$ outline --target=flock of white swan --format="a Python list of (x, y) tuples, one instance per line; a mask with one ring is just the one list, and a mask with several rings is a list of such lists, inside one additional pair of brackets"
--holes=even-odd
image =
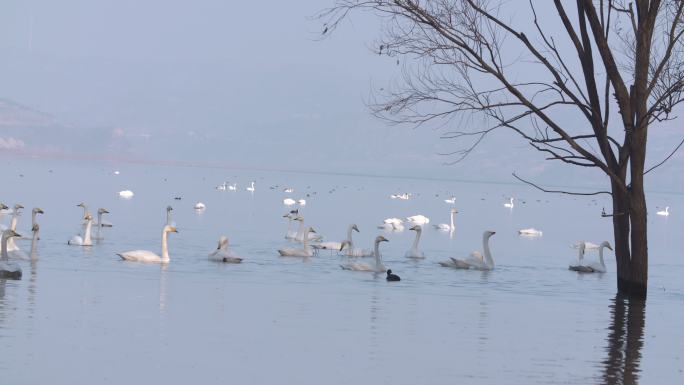
[[(356, 224), (350, 224), (347, 229), (347, 238), (341, 241), (327, 241), (311, 227), (306, 225), (298, 209), (293, 209), (282, 216), (288, 221), (285, 238), (294, 244), (278, 249), (278, 254), (282, 257), (311, 258), (318, 254), (321, 249), (341, 254), (347, 260), (339, 265), (344, 270), (386, 273), (388, 281), (400, 281), (399, 277), (383, 264), (380, 245), (389, 240), (380, 234), (376, 237), (371, 249), (356, 248), (352, 235), (360, 230)], [(1, 239), (0, 278), (20, 279), (22, 274), (21, 266), (15, 261), (35, 259), (40, 228), (36, 216), (45, 212), (37, 207), (32, 210), (31, 245), (29, 254), (22, 251), (15, 242), (16, 238), (29, 239), (16, 232), (19, 212), (25, 207), (18, 203), (11, 209), (0, 202), (0, 215), (12, 214), (9, 226), (0, 225)], [(581, 241), (572, 246), (578, 250), (577, 260), (568, 265), (569, 270), (584, 273), (605, 273), (604, 249), (613, 250), (608, 240), (598, 244)], [(411, 246), (405, 253), (406, 258), (418, 260), (426, 259), (426, 254), (418, 248), (421, 236), (430, 219), (423, 215), (415, 215), (404, 218), (386, 218), (377, 228), (386, 231), (402, 231), (407, 227), (416, 234)], [(151, 263), (169, 263), (168, 234), (178, 232), (172, 218), (173, 207), (167, 206), (166, 211), (166, 222), (161, 231), (161, 254), (146, 250), (133, 250), (116, 253), (122, 260)], [(482, 252), (475, 251), (465, 258), (452, 258), (437, 263), (442, 267), (472, 270), (492, 270), (496, 266), (488, 243), (495, 232), (488, 230), (482, 234)], [(97, 210), (97, 222), (93, 223), (93, 217), (85, 203), (76, 205), (83, 209), (82, 233), (75, 235), (66, 243), (70, 246), (93, 246), (93, 239), (102, 239), (103, 228), (113, 225), (103, 219), (103, 215), (110, 212), (103, 207)], [(229, 248), (229, 238), (221, 235), (216, 249), (208, 255), (208, 260), (225, 263), (240, 263), (244, 259)], [(450, 209), (450, 222), (433, 225), (436, 230), (454, 232), (456, 209)], [(518, 230), (521, 236), (542, 236), (542, 231), (532, 228)], [(307, 204), (304, 199), (296, 200), (286, 197), (282, 202), (286, 206)], [(584, 257), (588, 250), (598, 250), (598, 260), (588, 262)], [(224, 182), (216, 190), (228, 191), (236, 189), (235, 185)], [(391, 194), (392, 199), (410, 199), (411, 193)], [(515, 204), (512, 196), (502, 205), (511, 210)], [(669, 216), (669, 206), (663, 211), (658, 211), (656, 215)], [(199, 201), (193, 208), (203, 210), (207, 207)], [(133, 197), (133, 192), (125, 190), (120, 196)], [(256, 187), (253, 181), (246, 190), (253, 193)], [(455, 204), (455, 197), (443, 200), (450, 205)], [(285, 193), (293, 193), (293, 188), (284, 188)], [(297, 223), (297, 228), (293, 230), (293, 223)], [(373, 258), (369, 262), (362, 258)], [(96, 230), (93, 236), (93, 226)]]

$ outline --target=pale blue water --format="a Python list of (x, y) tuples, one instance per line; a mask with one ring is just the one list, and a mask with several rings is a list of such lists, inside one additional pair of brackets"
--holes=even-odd
[[(6, 384), (142, 383), (339, 384), (362, 383), (424, 384), (555, 384), (620, 383), (624, 377), (645, 384), (672, 384), (684, 381), (684, 334), (680, 326), (684, 313), (684, 262), (677, 246), (684, 219), (682, 195), (649, 193), (650, 211), (655, 214), (655, 206), (672, 206), (670, 218), (650, 216), (651, 289), (645, 309), (634, 306), (624, 315), (622, 302), (615, 303), (615, 267), (612, 253), (607, 253), (608, 274), (581, 276), (566, 270), (575, 253), (569, 246), (580, 238), (594, 242), (612, 240), (610, 219), (600, 218), (601, 208), (610, 206), (604, 198), (577, 198), (544, 194), (522, 185), (196, 168), (2, 160), (0, 170), (5, 177), (0, 200), (9, 205), (18, 202), (27, 207), (17, 229), (29, 233), (31, 207), (43, 207), (38, 262), (21, 262), (25, 273), (21, 281), (0, 281), (0, 376)], [(283, 197), (308, 199), (301, 211), (308, 223), (329, 240), (342, 240), (349, 222), (359, 224), (356, 245), (369, 248), (374, 237), (382, 232), (391, 242), (382, 245), (384, 263), (403, 278), (400, 283), (387, 283), (382, 275), (340, 270), (342, 258), (325, 252), (309, 260), (280, 258), (275, 250), (286, 244)], [(449, 206), (442, 201), (453, 193), (458, 198), (455, 236), (426, 228), (420, 243), (428, 259), (417, 262), (402, 257), (413, 241), (413, 232), (384, 233), (375, 228), (384, 218), (424, 214), (434, 223), (448, 222)], [(168, 204), (172, 204), (179, 233), (170, 235), (171, 262), (166, 267), (119, 261), (116, 252), (140, 248), (157, 251)], [(94, 211), (105, 206), (115, 227), (104, 230), (105, 240), (89, 249), (67, 246), (66, 241), (79, 230), (82, 200)], [(486, 229), (497, 231), (490, 244), (497, 267), (492, 272), (458, 271), (440, 267), (436, 262), (482, 249), (481, 234)], [(246, 259), (241, 265), (212, 264), (205, 259), (222, 233), (229, 236), (233, 249)], [(542, 238), (519, 238), (516, 230), (526, 227), (542, 229)], [(213, 188), (225, 180), (238, 182), (239, 192), (219, 192)], [(389, 194), (406, 191), (417, 194), (409, 201), (389, 200)], [(518, 198), (512, 212), (501, 205), (508, 195)], [(116, 191), (133, 189), (134, 199), (119, 199)], [(243, 189), (254, 179), (258, 190), (252, 195)], [(199, 200), (208, 207), (200, 214), (191, 208)], [(284, 185), (295, 188), (293, 195), (281, 192)], [(21, 248), (29, 250), (30, 242), (20, 241)]]

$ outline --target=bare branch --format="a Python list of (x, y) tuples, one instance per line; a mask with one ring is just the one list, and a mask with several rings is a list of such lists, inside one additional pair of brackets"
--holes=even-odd
[(608, 191), (600, 191), (588, 193), (574, 192), (567, 191), (561, 190), (554, 190), (546, 189), (534, 183), (519, 177), (516, 173), (512, 173), (512, 176), (518, 180), (535, 188), (541, 191), (548, 193), (555, 193), (571, 195), (587, 196), (602, 195), (600, 194), (612, 195), (612, 193)]

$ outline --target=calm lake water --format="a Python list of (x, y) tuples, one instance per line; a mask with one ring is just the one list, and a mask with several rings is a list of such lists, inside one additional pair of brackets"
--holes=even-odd
[[(630, 304), (615, 296), (615, 265), (612, 252), (607, 253), (608, 274), (581, 276), (566, 269), (577, 253), (569, 246), (577, 240), (612, 241), (610, 219), (600, 217), (602, 207), (611, 207), (605, 198), (581, 198), (544, 194), (522, 185), (315, 174), (242, 171), (219, 169), (2, 160), (0, 170), (5, 177), (0, 198), (6, 204), (22, 203), (26, 208), (17, 229), (29, 235), (31, 207), (43, 208), (38, 261), (22, 261), (23, 280), (0, 280), (0, 377), (5, 384), (197, 383), (280, 384), (616, 384), (620, 383), (671, 384), (684, 382), (684, 284), (684, 258), (678, 246), (684, 222), (683, 196), (649, 192), (651, 273), (648, 302)], [(343, 258), (326, 252), (307, 260), (279, 257), (276, 250), (286, 245), (283, 197), (308, 200), (301, 212), (308, 223), (329, 240), (343, 240), (349, 223), (356, 223), (362, 232), (355, 234), (355, 245), (369, 248), (374, 237), (383, 233), (390, 241), (382, 245), (384, 263), (403, 278), (399, 283), (386, 283), (384, 275), (340, 270)], [(403, 257), (413, 240), (414, 232), (385, 233), (375, 227), (385, 218), (424, 214), (434, 223), (448, 222), (449, 206), (442, 200), (456, 195), (456, 230), (453, 235), (426, 228), (420, 244), (428, 259), (416, 262)], [(120, 261), (114, 253), (139, 248), (160, 251), (160, 234), (167, 205), (172, 205), (179, 233), (170, 235), (171, 262), (165, 266)], [(115, 227), (104, 230), (104, 240), (89, 248), (67, 246), (66, 241), (80, 230), (81, 201), (88, 203), (92, 212), (105, 206)], [(496, 230), (490, 244), (497, 267), (492, 272), (460, 271), (440, 267), (436, 262), (482, 249), (482, 231)], [(229, 236), (233, 249), (246, 259), (241, 265), (212, 264), (206, 259), (221, 234)], [(516, 231), (529, 226), (544, 230), (541, 238), (521, 238)], [(213, 188), (225, 180), (238, 182), (238, 192), (219, 192)], [(389, 199), (390, 193), (411, 192), (415, 196), (407, 201)], [(655, 216), (656, 206), (672, 206), (670, 218)], [(115, 193), (128, 188), (136, 193), (132, 199), (122, 199)], [(502, 206), (508, 195), (518, 198), (512, 211)], [(243, 189), (254, 179), (257, 191), (252, 195)], [(192, 208), (198, 200), (208, 207), (201, 214)], [(29, 250), (31, 241), (18, 241), (21, 249)], [(286, 185), (296, 190), (292, 195), (281, 191)]]

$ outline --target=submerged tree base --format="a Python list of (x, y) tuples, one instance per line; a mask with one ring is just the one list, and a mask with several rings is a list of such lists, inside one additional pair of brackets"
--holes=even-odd
[(634, 299), (646, 299), (647, 295), (647, 287), (645, 284), (629, 280), (619, 278), (617, 279), (618, 291), (619, 295), (622, 295)]

